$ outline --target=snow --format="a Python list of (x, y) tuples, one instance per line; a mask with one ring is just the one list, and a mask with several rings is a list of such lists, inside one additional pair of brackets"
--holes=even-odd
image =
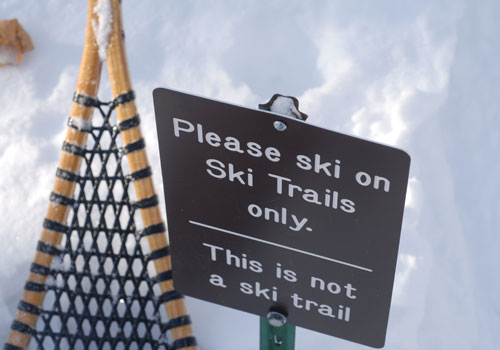
[(76, 130), (83, 131), (87, 130), (91, 130), (92, 125), (91, 121), (85, 119), (81, 116), (71, 116), (68, 123), (70, 125)]
[(93, 11), (97, 16), (97, 22), (93, 21), (93, 28), (96, 39), (98, 46), (98, 51), (99, 57), (102, 62), (106, 61), (107, 55), (107, 51), (109, 40), (109, 36), (112, 29), (111, 25), (112, 21), (112, 9), (111, 0), (98, 0), (95, 6)]
[[(495, 350), (500, 342), (500, 271), (498, 221), (500, 214), (500, 190), (498, 156), (500, 152), (500, 107), (497, 84), (500, 80), (499, 1), (446, 0), (354, 2), (320, 0), (313, 3), (296, 0), (275, 0), (248, 2), (194, 0), (189, 2), (145, 2), (123, 1), (124, 22), (131, 75), (158, 192), (162, 191), (151, 91), (159, 85), (255, 108), (276, 93), (296, 96), (312, 124), (403, 148), (413, 158), (392, 305), (385, 349), (468, 349)], [(2, 224), (0, 234), (5, 244), (0, 256), (0, 336), (5, 339), (31, 263), (47, 206), (78, 72), (85, 27), (86, 4), (55, 0), (43, 4), (35, 0), (9, 0), (0, 2), (0, 13), (6, 18), (18, 18), (32, 38), (37, 49), (26, 54), (21, 65), (0, 67), (0, 216)], [(256, 349), (258, 345), (258, 317), (187, 297), (197, 337), (202, 349)], [(359, 349), (363, 346), (297, 328), (296, 349)], [(100, 96), (105, 100), (111, 96), (107, 73), (103, 71)], [(99, 17), (107, 24), (104, 2)]]
[(16, 64), (19, 51), (15, 48), (10, 45), (3, 45), (1, 46), (0, 47), (0, 66), (9, 64), (11, 65)]
[(294, 102), (291, 98), (282, 96), (278, 96), (275, 101), (274, 101), (270, 107), (270, 110), (275, 113), (281, 114), (298, 118), (300, 119), (300, 114), (296, 107), (295, 106)]
[(70, 259), (63, 259), (63, 258), (59, 256), (55, 256), (57, 257), (54, 257), (51, 263), (51, 267), (53, 270), (60, 271), (68, 271), (71, 269), (71, 265), (72, 263), (68, 260)]

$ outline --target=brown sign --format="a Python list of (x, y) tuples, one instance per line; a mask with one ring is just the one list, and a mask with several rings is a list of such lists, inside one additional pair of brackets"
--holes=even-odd
[(155, 89), (154, 97), (175, 284), (176, 288), (187, 295), (263, 316), (272, 308), (286, 314), (292, 324), (374, 347), (382, 347), (385, 340), (404, 206), (410, 159), (403, 151), (327, 130), (272, 113), (240, 107), (164, 89)]

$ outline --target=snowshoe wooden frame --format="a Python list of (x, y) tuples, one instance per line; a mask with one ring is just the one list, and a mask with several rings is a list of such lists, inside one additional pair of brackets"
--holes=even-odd
[[(42, 272), (50, 268), (53, 256), (50, 252), (50, 247), (56, 247), (60, 244), (63, 234), (57, 230), (58, 225), (64, 225), (69, 213), (68, 206), (51, 202), (49, 206), (41, 236), (27, 284), (23, 293), (20, 304), (25, 305), (17, 313), (5, 348), (16, 349), (25, 349), (30, 343), (30, 330), (35, 328), (38, 316), (36, 311), (42, 306), (45, 295), (44, 287), (47, 275)], [(107, 50), (107, 67), (114, 99), (132, 91), (125, 50), (120, 0), (112, 0), (112, 29)], [(75, 93), (93, 98), (97, 95), (102, 67), (92, 23), (98, 19), (94, 10), (97, 0), (89, 0), (85, 42)], [(70, 174), (78, 174), (82, 158), (63, 149), (59, 161), (58, 168)], [(131, 173), (150, 167), (143, 147), (126, 154)], [(156, 196), (151, 176), (133, 182), (138, 202)], [(163, 222), (159, 206), (155, 205), (139, 209), (145, 227), (157, 225)], [(169, 319), (176, 319), (187, 315), (187, 310), (183, 298), (175, 298), (164, 303)], [(133, 99), (119, 104), (116, 108), (119, 123), (137, 116), (137, 108)], [(56, 176), (53, 192), (65, 197), (72, 197), (75, 190), (75, 182)], [(64, 143), (85, 148), (88, 133), (68, 127)], [(87, 122), (91, 122), (94, 107), (73, 102), (70, 116), (81, 118)], [(124, 148), (142, 140), (141, 128), (137, 125), (121, 132)], [(147, 236), (151, 252), (168, 248), (168, 240), (165, 232)], [(192, 337), (192, 327), (188, 324), (171, 329), (174, 341)], [(171, 257), (167, 255), (153, 261), (158, 274), (171, 270)], [(162, 293), (176, 293), (171, 279), (159, 283)], [(186, 350), (195, 350), (196, 346), (181, 347)], [(39, 285), (43, 288), (32, 288)]]

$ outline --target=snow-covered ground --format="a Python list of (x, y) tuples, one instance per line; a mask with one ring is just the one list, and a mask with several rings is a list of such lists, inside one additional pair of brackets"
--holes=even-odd
[[(167, 87), (250, 107), (266, 102), (275, 92), (296, 96), (313, 124), (403, 148), (413, 157), (386, 349), (498, 349), (500, 342), (500, 238), (497, 221), (500, 216), (500, 102), (498, 86), (500, 79), (499, 1), (495, 0), (349, 1), (318, 0), (309, 2), (297, 0), (237, 1), (226, 0), (140, 1), (124, 0), (123, 8), (129, 64), (158, 191), (161, 194), (160, 173), (151, 91), (156, 87)], [(27, 53), (21, 66), (0, 68), (0, 236), (3, 243), (0, 255), (0, 341), (5, 340), (26, 278), (47, 207), (79, 67), (87, 9), (85, 2), (22, 0), (0, 1), (0, 19), (18, 18), (32, 38), (36, 50)], [(194, 322), (195, 332), (202, 349), (256, 349), (258, 345), (258, 317), (188, 298), (188, 306)], [(358, 349), (363, 346), (298, 328), (296, 349)], [(107, 99), (111, 93), (105, 74), (100, 95)]]

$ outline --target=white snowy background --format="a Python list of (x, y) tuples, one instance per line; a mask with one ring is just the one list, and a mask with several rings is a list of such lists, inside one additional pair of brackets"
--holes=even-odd
[[(292, 0), (233, 1), (225, 0), (141, 1), (123, 0), (127, 49), (132, 79), (158, 190), (161, 194), (160, 173), (151, 91), (156, 87), (167, 87), (254, 108), (276, 92), (297, 96), (303, 110), (314, 124), (402, 148), (413, 157), (386, 346), (390, 350), (419, 349), (500, 349), (500, 235), (497, 227), (500, 216), (500, 2), (496, 0), (347, 1), (321, 0), (312, 1)], [(48, 203), (80, 63), (87, 8), (86, 1), (46, 0), (1, 0), (0, 19), (18, 18), (33, 39), (35, 50), (27, 54), (21, 66), (0, 68), (0, 331), (0, 343), (5, 341), (31, 263)], [(201, 350), (258, 349), (258, 317), (187, 297)], [(365, 347), (299, 328), (296, 349), (360, 349)], [(106, 98), (112, 95), (104, 72), (100, 96)]]

